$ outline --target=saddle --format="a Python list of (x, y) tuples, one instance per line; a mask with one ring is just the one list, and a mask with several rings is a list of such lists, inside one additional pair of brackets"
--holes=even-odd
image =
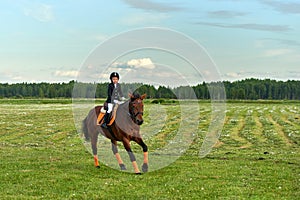
[[(117, 111), (119, 104), (114, 104), (114, 106), (112, 110), (112, 112), (111, 112), (109, 117), (110, 117), (109, 123), (106, 125), (110, 125), (108, 126), (112, 125), (115, 120)], [(104, 107), (102, 107), (99, 114), (97, 118), (97, 125), (101, 125), (104, 121), (104, 117), (107, 111), (107, 110), (104, 109)]]

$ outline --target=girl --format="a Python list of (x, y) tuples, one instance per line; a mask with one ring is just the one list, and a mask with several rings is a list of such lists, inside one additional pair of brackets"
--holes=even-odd
[(125, 97), (124, 99), (123, 95), (121, 88), (121, 85), (118, 83), (120, 78), (118, 73), (116, 72), (114, 72), (110, 74), (110, 79), (111, 83), (109, 83), (108, 88), (108, 96), (106, 101), (107, 105), (107, 111), (104, 117), (104, 121), (101, 127), (106, 128), (107, 128), (107, 124), (109, 123), (109, 117), (112, 110), (114, 104), (121, 100), (125, 100)]

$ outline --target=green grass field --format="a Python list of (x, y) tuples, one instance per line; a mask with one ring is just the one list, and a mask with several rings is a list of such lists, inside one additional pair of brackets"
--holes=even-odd
[[(75, 127), (74, 123), (71, 100), (23, 100), (1, 99), (0, 104), (0, 199), (300, 199), (300, 102), (271, 101), (229, 102), (227, 106), (226, 118), (221, 137), (211, 152), (204, 158), (200, 159), (198, 155), (205, 133), (210, 122), (210, 102), (200, 102), (200, 120), (195, 138), (187, 151), (177, 160), (167, 167), (144, 174), (140, 176), (116, 170), (101, 163), (101, 169), (94, 168), (92, 156), (86, 148)], [(165, 126), (156, 125), (150, 118), (159, 118), (159, 114), (150, 115), (149, 111), (158, 105), (147, 102), (145, 106), (145, 130), (154, 133), (160, 128), (159, 132), (146, 140), (149, 148), (150, 169), (151, 167), (151, 151), (163, 145), (167, 140), (171, 140), (176, 129), (180, 113), (176, 103), (164, 104), (159, 107), (166, 111)], [(133, 145), (135, 152), (141, 151), (138, 146)], [(128, 157), (123, 157), (123, 161), (129, 161)]]

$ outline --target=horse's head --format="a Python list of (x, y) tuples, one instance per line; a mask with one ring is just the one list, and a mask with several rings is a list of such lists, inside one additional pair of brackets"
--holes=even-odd
[(146, 94), (141, 95), (137, 93), (136, 93), (131, 94), (130, 92), (129, 97), (130, 97), (129, 108), (129, 112), (133, 121), (137, 124), (140, 125), (143, 123), (143, 100), (146, 96)]

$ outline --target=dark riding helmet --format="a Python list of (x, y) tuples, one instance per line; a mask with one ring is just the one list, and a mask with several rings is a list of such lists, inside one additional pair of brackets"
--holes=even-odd
[(117, 77), (119, 80), (119, 74), (116, 72), (112, 72), (110, 75), (110, 79), (111, 81), (113, 77)]

